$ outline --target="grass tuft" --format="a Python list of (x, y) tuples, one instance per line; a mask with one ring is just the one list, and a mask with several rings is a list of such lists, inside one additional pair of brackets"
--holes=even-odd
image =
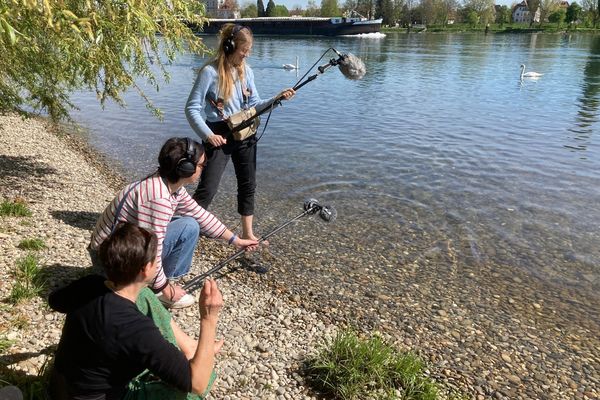
[(16, 341), (8, 339), (5, 337), (0, 337), (0, 354), (4, 353), (7, 349), (11, 347), (15, 342)]
[(14, 304), (34, 297), (40, 294), (45, 289), (45, 282), (42, 277), (42, 272), (38, 265), (38, 258), (33, 254), (31, 253), (26, 256), (17, 260), (15, 270), (13, 274), (16, 280), (9, 296), (9, 301)]
[(3, 201), (0, 205), (0, 216), (9, 216), (24, 217), (28, 217), (32, 215), (31, 211), (28, 208), (24, 201), (25, 200), (18, 199), (14, 201)]
[(326, 343), (314, 356), (307, 360), (305, 366), (310, 383), (319, 391), (330, 397), (347, 400), (362, 399), (376, 399), (435, 400), (438, 395), (438, 388), (434, 381), (425, 375), (425, 363), (414, 354), (406, 352), (400, 352), (386, 343), (378, 336), (374, 336), (364, 339), (360, 337), (353, 331), (342, 331), (330, 343)]
[(21, 241), (18, 245), (19, 248), (25, 250), (29, 250), (36, 251), (41, 250), (46, 248), (46, 246), (44, 240), (39, 238), (33, 238), (31, 239), (25, 239)]

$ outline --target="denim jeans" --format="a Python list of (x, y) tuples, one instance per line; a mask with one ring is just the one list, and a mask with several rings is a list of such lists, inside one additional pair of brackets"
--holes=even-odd
[(188, 273), (190, 269), (194, 251), (198, 241), (200, 230), (198, 222), (193, 217), (175, 217), (167, 226), (166, 234), (163, 242), (162, 255), (162, 266), (166, 276), (169, 278), (177, 278)]

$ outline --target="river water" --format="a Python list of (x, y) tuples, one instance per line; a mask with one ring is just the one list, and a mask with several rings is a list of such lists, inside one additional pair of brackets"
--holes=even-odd
[[(311, 263), (326, 265), (333, 259), (343, 260), (350, 272), (369, 264), (371, 273), (402, 268), (426, 254), (444, 270), (446, 263), (457, 263), (474, 272), (483, 265), (495, 265), (502, 279), (518, 272), (552, 287), (568, 288), (593, 301), (600, 286), (600, 208), (600, 148), (598, 144), (600, 95), (600, 37), (589, 35), (386, 34), (363, 37), (316, 38), (291, 38), (257, 37), (250, 60), (261, 97), (271, 96), (300, 79), (296, 72), (283, 70), (280, 65), (300, 60), (300, 76), (330, 47), (358, 55), (366, 64), (368, 73), (361, 81), (349, 81), (333, 68), (299, 90), (295, 98), (273, 112), (265, 136), (259, 141), (257, 224), (261, 234), (299, 212), (305, 198), (312, 197), (336, 207), (339, 216), (335, 224), (326, 226), (307, 220), (283, 234), (272, 250), (279, 257), (310, 254)], [(74, 114), (77, 121), (89, 128), (91, 145), (115, 160), (132, 180), (153, 170), (158, 149), (168, 136), (193, 135), (182, 111), (202, 58), (184, 54), (169, 68), (173, 79), (150, 96), (166, 115), (162, 123), (152, 117), (135, 94), (126, 94), (126, 110), (110, 104), (102, 111), (91, 94), (79, 93), (74, 98), (82, 110)], [(236, 225), (233, 168), (228, 169), (213, 209), (228, 224)], [(539, 80), (519, 80), (520, 64), (544, 74)], [(214, 46), (214, 38), (206, 37), (206, 44)]]

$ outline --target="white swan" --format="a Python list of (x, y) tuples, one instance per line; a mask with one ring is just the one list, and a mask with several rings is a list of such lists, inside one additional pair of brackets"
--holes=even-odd
[(283, 64), (283, 69), (290, 70), (299, 69), (299, 58), (300, 57), (296, 56), (296, 64)]
[(520, 69), (521, 67), (520, 77), (521, 81), (523, 78), (538, 78), (542, 76), (543, 74), (544, 73), (530, 72), (525, 72), (525, 67), (527, 67), (523, 64), (521, 64)]

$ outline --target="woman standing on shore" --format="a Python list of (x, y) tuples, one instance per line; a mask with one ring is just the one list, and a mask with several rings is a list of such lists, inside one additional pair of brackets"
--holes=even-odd
[(201, 207), (208, 208), (216, 193), (224, 170), (231, 157), (235, 170), (238, 189), (237, 197), (238, 212), (241, 216), (242, 238), (256, 240), (253, 230), (254, 201), (256, 184), (256, 135), (239, 140), (235, 140), (226, 122), (231, 115), (253, 107), (258, 111), (272, 104), (277, 99), (290, 99), (296, 92), (292, 89), (286, 89), (277, 96), (267, 100), (261, 100), (255, 87), (253, 71), (245, 62), (251, 51), (253, 43), (252, 32), (248, 27), (226, 23), (220, 33), (220, 40), (216, 57), (205, 65), (200, 71), (188, 99), (185, 110), (186, 116), (192, 128), (203, 141), (206, 147), (207, 165), (202, 173), (200, 182), (193, 196)]

